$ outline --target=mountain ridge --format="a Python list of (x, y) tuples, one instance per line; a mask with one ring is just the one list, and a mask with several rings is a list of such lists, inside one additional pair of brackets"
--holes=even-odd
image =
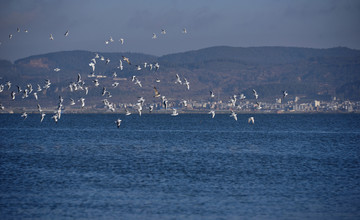
[[(280, 96), (282, 90), (288, 90), (290, 99), (297, 96), (303, 99), (329, 99), (335, 96), (343, 99), (360, 100), (360, 51), (344, 47), (339, 47), (323, 49), (294, 47), (279, 47), (275, 46), (261, 47), (243, 47), (216, 46), (206, 48), (161, 56), (128, 52), (94, 52), (83, 50), (63, 51), (31, 56), (17, 60), (13, 63), (5, 60), (0, 60), (0, 83), (4, 84), (8, 79), (24, 86), (27, 82), (40, 83), (49, 78), (57, 87), (54, 92), (48, 94), (58, 95), (60, 91), (66, 91), (68, 84), (76, 79), (78, 72), (82, 75), (89, 86), (93, 86), (86, 76), (92, 73), (89, 63), (96, 53), (111, 61), (108, 65), (98, 59), (95, 74), (106, 76), (106, 79), (101, 79), (103, 85), (109, 87), (114, 80), (112, 75), (116, 72), (123, 85), (113, 93), (120, 100), (129, 101), (135, 99), (128, 95), (140, 96), (147, 96), (152, 99), (154, 86), (158, 87), (168, 97), (172, 97), (179, 100), (184, 98), (196, 100), (207, 101), (209, 90), (215, 91), (223, 100), (235, 94), (243, 93), (252, 100), (252, 89), (256, 89), (263, 100), (274, 100)], [(186, 91), (183, 86), (175, 84), (176, 74), (190, 81), (190, 90)], [(132, 65), (123, 62), (124, 70), (120, 71), (118, 67), (122, 56), (130, 57)], [(144, 62), (151, 64), (160, 63), (160, 68), (157, 72), (144, 67)], [(137, 88), (130, 79), (135, 75), (143, 82), (143, 88)], [(136, 71), (136, 65), (141, 65), (142, 71)], [(61, 69), (59, 72), (54, 72), (55, 67)], [(162, 82), (157, 84), (154, 79), (158, 79)], [(0, 92), (0, 97), (4, 96)]]

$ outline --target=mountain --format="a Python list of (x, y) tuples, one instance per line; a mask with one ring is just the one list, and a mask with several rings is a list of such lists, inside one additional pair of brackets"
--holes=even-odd
[[(342, 47), (322, 49), (287, 47), (236, 47), (218, 46), (180, 53), (166, 55), (159, 57), (138, 53), (97, 53), (105, 59), (110, 59), (109, 65), (97, 58), (95, 73), (107, 78), (99, 78), (100, 86), (95, 88), (92, 78), (88, 78), (92, 71), (89, 63), (96, 53), (87, 51), (66, 51), (33, 56), (18, 60), (14, 63), (4, 60), (0, 60), (0, 85), (9, 80), (15, 86), (8, 91), (0, 93), (1, 102), (8, 101), (10, 90), (16, 90), (15, 84), (23, 88), (30, 82), (34, 87), (38, 84), (42, 86), (46, 79), (50, 79), (52, 83), (50, 90), (42, 91), (41, 95), (49, 99), (45, 103), (57, 103), (57, 96), (71, 97), (78, 99), (86, 94), (82, 91), (70, 92), (68, 85), (76, 80), (79, 72), (90, 91), (87, 97), (88, 102), (98, 106), (99, 100), (104, 99), (101, 95), (103, 86), (110, 90), (113, 97), (109, 98), (118, 103), (135, 103), (138, 97), (142, 96), (149, 101), (157, 101), (154, 97), (154, 86), (170, 100), (191, 99), (201, 101), (209, 101), (209, 90), (214, 91), (217, 100), (228, 101), (231, 95), (243, 93), (250, 99), (254, 99), (252, 93), (252, 89), (256, 89), (261, 101), (273, 101), (281, 96), (283, 90), (288, 90), (290, 100), (296, 96), (304, 100), (322, 99), (327, 100), (334, 96), (344, 99), (355, 100), (360, 100), (360, 51)], [(189, 92), (184, 85), (175, 84), (177, 73), (183, 82), (185, 77), (190, 83)], [(118, 67), (122, 56), (130, 58), (132, 64), (130, 65), (123, 61), (124, 70), (120, 71)], [(157, 62), (161, 65), (159, 70), (144, 68), (144, 62), (151, 65)], [(143, 88), (138, 87), (130, 80), (134, 74), (142, 82)], [(120, 82), (116, 89), (111, 86), (114, 81)], [(141, 65), (142, 70), (136, 71), (136, 65)], [(156, 78), (162, 81), (159, 83), (155, 82)], [(112, 77), (115, 71), (118, 76)], [(58, 73), (53, 70), (59, 68)]]

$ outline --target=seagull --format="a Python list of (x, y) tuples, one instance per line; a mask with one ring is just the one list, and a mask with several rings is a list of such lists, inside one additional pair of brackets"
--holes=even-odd
[(261, 108), (262, 110), (262, 108), (259, 102), (256, 102), (255, 107), (260, 110)]
[(115, 78), (117, 77), (117, 73), (115, 72), (114, 71), (112, 77)]
[(43, 91), (42, 90), (42, 89), (40, 85), (38, 83), (37, 85), (38, 89), (37, 87), (37, 92)]
[(13, 36), (12, 34), (9, 34), (9, 39), (11, 40)]
[(120, 84), (117, 82), (115, 82), (112, 84), (113, 88), (115, 88)]
[(127, 109), (125, 107), (125, 115), (127, 116), (131, 115), (131, 112)]
[(45, 113), (41, 113), (41, 117), (40, 122), (42, 122), (46, 114)]
[(211, 114), (213, 119), (215, 116), (215, 112), (216, 111), (212, 110), (207, 114)]
[(88, 87), (84, 87), (85, 91), (85, 95), (87, 95), (89, 90), (89, 88)]
[(26, 29), (23, 31), (26, 33), (28, 33), (28, 30)]
[(53, 35), (51, 33), (49, 39), (52, 40), (54, 40)]
[(137, 110), (139, 114), (140, 117), (142, 113), (141, 110), (142, 112), (142, 107), (141, 103), (140, 103), (135, 104), (138, 106)]
[(6, 82), (7, 89), (8, 91), (11, 87), (12, 83), (9, 81)]
[(155, 63), (154, 67), (155, 65), (155, 71), (157, 71), (160, 67), (159, 63)]
[(231, 113), (230, 117), (232, 117), (236, 120), (234, 121), (237, 121), (237, 114), (233, 111), (231, 109)]
[(182, 103), (184, 107), (187, 107), (187, 101), (185, 100), (183, 100)]
[(53, 118), (55, 123), (57, 123), (59, 118), (58, 119), (58, 114), (53, 115), (51, 118)]
[(188, 91), (190, 88), (190, 87), (189, 83), (186, 78), (184, 78), (185, 82), (184, 84), (186, 85)]
[(123, 60), (126, 61), (130, 66), (131, 64), (131, 63), (129, 59), (130, 58), (128, 58), (124, 56), (122, 56)]
[(118, 40), (122, 43), (120, 44), (124, 44), (124, 40), (125, 39), (121, 38)]
[(123, 65), (121, 59), (119, 65), (117, 68), (121, 70), (123, 70)]
[(36, 100), (38, 100), (38, 96), (36, 92), (33, 93), (33, 94)]
[(234, 106), (236, 105), (236, 99), (237, 101), (236, 96), (237, 95), (232, 95), (234, 96), (230, 98), (231, 105)]
[(254, 124), (255, 122), (254, 121), (254, 117), (249, 117), (248, 119), (248, 123), (250, 123)]
[(149, 107), (149, 112), (152, 113), (154, 107), (155, 106), (151, 105)]
[(142, 69), (140, 65), (136, 65), (137, 72), (138, 71), (140, 71)]
[(154, 89), (155, 95), (154, 96), (155, 98), (160, 97), (160, 94), (156, 88), (155, 86)]
[(114, 42), (113, 38), (112, 37), (111, 35), (109, 39), (110, 42)]
[(258, 95), (255, 89), (253, 89), (253, 92), (255, 99), (258, 99)]
[(142, 107), (143, 105), (145, 101), (146, 100), (142, 97), (139, 97), (138, 102), (139, 103), (140, 103)]
[(92, 66), (92, 70), (94, 73), (95, 69), (95, 63), (94, 62), (90, 62), (89, 65), (91, 68)]
[(98, 87), (100, 85), (98, 81), (98, 79), (94, 79), (93, 81), (95, 85), (95, 87)]
[(176, 74), (176, 78), (177, 78), (175, 82), (175, 84), (179, 83), (181, 86), (182, 82), (178, 74)]
[(283, 99), (288, 95), (287, 91), (285, 91), (287, 90), (283, 91)]
[(1, 104), (0, 105), (0, 109), (3, 110), (4, 110), (5, 107)]
[(17, 30), (18, 34), (20, 32), (20, 28), (18, 26)]
[(45, 86), (43, 88), (47, 89), (50, 88), (51, 83), (49, 79), (45, 80)]
[(187, 33), (187, 29), (185, 28), (183, 28), (182, 33), (185, 34)]
[(114, 122), (117, 124), (117, 128), (120, 128), (121, 122), (123, 120), (119, 119), (118, 119)]
[(160, 79), (155, 79), (157, 80), (154, 82), (159, 83), (162, 81)]
[(41, 113), (42, 111), (40, 104), (37, 104), (38, 111)]
[(13, 91), (12, 90), (11, 95), (12, 100), (15, 100), (15, 95), (17, 94)]
[(81, 103), (81, 107), (84, 108), (85, 104), (85, 98), (80, 98), (80, 100), (79, 100)]
[(56, 72), (58, 72), (62, 69), (58, 68), (55, 68), (54, 71)]
[(75, 105), (75, 103), (74, 99), (70, 98), (70, 105)]
[(110, 63), (110, 59), (108, 57), (105, 62), (105, 64), (106, 64)]
[(171, 116), (177, 116), (178, 114), (177, 110), (173, 108), (173, 112), (172, 112)]
[(141, 87), (142, 87), (141, 81), (140, 81), (136, 78), (135, 84), (138, 84), (140, 88)]
[(25, 112), (20, 116), (24, 118), (24, 121), (27, 117), (29, 115)]
[(161, 30), (161, 34), (166, 34), (166, 30), (162, 29)]
[(165, 99), (163, 102), (165, 109), (167, 110), (168, 105), (168, 101)]
[(157, 36), (154, 32), (152, 38), (152, 39), (156, 39), (157, 37)]
[(210, 97), (213, 98), (216, 96), (214, 94), (211, 90), (210, 92)]
[(103, 87), (102, 96), (104, 96), (107, 92), (106, 87)]
[(247, 97), (243, 94), (240, 94), (240, 95), (239, 99), (242, 100), (243, 100)]
[(4, 85), (2, 83), (0, 86), (0, 92), (3, 92), (4, 90)]
[(66, 38), (69, 34), (69, 31), (67, 30), (64, 35)]

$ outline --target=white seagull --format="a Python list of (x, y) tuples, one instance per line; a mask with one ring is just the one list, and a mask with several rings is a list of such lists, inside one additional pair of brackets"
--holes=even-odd
[(51, 33), (49, 39), (52, 40), (54, 40), (53, 35)]
[(123, 120), (119, 119), (118, 119), (114, 122), (117, 124), (117, 128), (120, 128), (121, 122)]
[(176, 75), (176, 79), (175, 84), (179, 83), (181, 86), (182, 82), (179, 75), (177, 73)]
[(230, 117), (233, 117), (236, 122), (237, 120), (237, 114), (233, 111), (231, 109), (231, 113)]
[(64, 35), (66, 38), (69, 34), (69, 31), (67, 30)]
[(25, 112), (20, 116), (24, 118), (24, 121), (27, 117), (29, 115)]
[(172, 112), (171, 116), (177, 116), (178, 114), (177, 110), (173, 108), (173, 112)]
[(42, 122), (43, 121), (46, 114), (45, 113), (41, 113), (41, 117), (40, 122)]
[(255, 123), (254, 118), (255, 117), (249, 117), (248, 119), (248, 123), (250, 123), (254, 124)]
[(213, 119), (215, 116), (215, 112), (216, 111), (212, 110), (207, 114), (211, 114)]
[(253, 92), (255, 99), (258, 99), (258, 95), (255, 89), (253, 89)]
[(154, 32), (152, 38), (152, 39), (156, 39), (157, 37), (157, 36)]

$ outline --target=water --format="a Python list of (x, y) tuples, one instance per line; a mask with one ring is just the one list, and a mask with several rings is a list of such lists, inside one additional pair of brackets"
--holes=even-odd
[[(53, 123), (48, 114), (42, 124), (37, 113), (23, 120), (17, 115), (0, 115), (0, 219), (138, 219), (360, 219), (360, 115), (255, 115), (255, 125), (247, 124), (248, 115), (238, 115), (238, 122), (226, 115), (218, 115), (212, 120), (210, 115), (181, 115), (174, 117), (167, 115), (76, 115), (63, 115), (58, 124)], [(119, 130), (114, 122), (119, 116), (123, 120)]]

